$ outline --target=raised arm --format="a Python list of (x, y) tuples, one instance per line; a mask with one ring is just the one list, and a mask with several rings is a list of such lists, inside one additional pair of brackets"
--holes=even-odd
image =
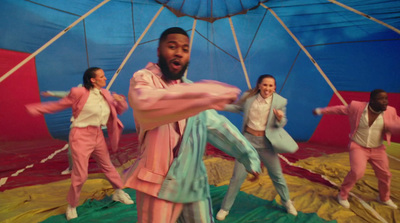
[(69, 94), (61, 99), (57, 101), (52, 102), (38, 103), (30, 104), (26, 105), (28, 112), (32, 115), (36, 116), (41, 114), (58, 112), (59, 111), (63, 110), (72, 106), (73, 102), (75, 101), (75, 97), (77, 97), (75, 93), (73, 93), (73, 92), (74, 87)]
[(53, 97), (62, 98), (68, 95), (69, 93), (69, 91), (46, 91), (39, 93), (43, 96), (48, 97)]
[(142, 70), (135, 73), (131, 80), (128, 98), (130, 106), (133, 108), (135, 118), (139, 123), (143, 129), (151, 129), (161, 125), (173, 122), (190, 117), (202, 111), (209, 109), (213, 109), (222, 110), (226, 104), (231, 103), (236, 100), (237, 96), (240, 92), (238, 88), (216, 81), (205, 81), (194, 83), (184, 83), (165, 88), (156, 87), (156, 84), (151, 75)]
[(349, 111), (349, 107), (347, 106), (341, 105), (337, 105), (339, 106), (333, 106), (322, 108), (316, 108), (313, 110), (313, 114), (316, 115), (334, 114), (343, 115), (348, 115)]

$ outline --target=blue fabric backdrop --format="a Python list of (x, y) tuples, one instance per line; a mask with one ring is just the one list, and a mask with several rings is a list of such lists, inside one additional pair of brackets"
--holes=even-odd
[[(384, 26), (327, 1), (319, 0), (272, 0), (268, 1), (246, 0), (225, 1), (197, 0), (186, 1), (118, 0), (111, 0), (78, 24), (41, 53), (35, 57), (38, 81), (40, 90), (67, 90), (81, 83), (83, 71), (92, 65), (103, 68), (109, 81), (123, 60), (163, 3), (166, 7), (152, 25), (120, 73), (110, 90), (127, 95), (130, 78), (134, 72), (144, 67), (149, 61), (157, 63), (157, 52), (158, 38), (162, 31), (171, 26), (179, 26), (191, 33), (194, 17), (198, 18), (188, 74), (188, 78), (194, 81), (205, 79), (214, 79), (237, 86), (244, 91), (248, 89), (227, 16), (231, 16), (252, 87), (259, 75), (266, 73), (273, 74), (277, 80), (277, 91), (288, 100), (287, 114), (289, 121), (285, 129), (297, 140), (304, 141), (309, 139), (320, 120), (310, 113), (313, 108), (327, 105), (334, 93), (310, 60), (269, 11), (258, 4), (261, 2), (273, 9), (311, 54), (334, 85), (340, 91), (368, 92), (375, 88), (382, 88), (389, 92), (400, 93), (400, 34)], [(84, 14), (101, 2), (100, 0), (0, 0), (0, 48), (20, 52), (32, 53)], [(358, 0), (346, 0), (345, 4), (399, 29), (400, 25), (400, 1)], [(71, 111), (67, 111), (45, 116), (48, 128), (53, 136), (60, 137), (68, 134)], [(121, 116), (126, 131), (135, 131), (131, 109)], [(239, 127), (242, 118), (235, 114), (223, 113)], [(41, 98), (44, 101), (55, 99)], [(0, 100), (4, 100), (5, 96), (1, 95)], [(7, 97), (12, 97), (13, 92)], [(181, 16), (185, 14), (193, 16)]]

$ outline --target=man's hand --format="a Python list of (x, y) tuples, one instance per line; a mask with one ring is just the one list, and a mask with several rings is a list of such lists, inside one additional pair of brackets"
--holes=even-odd
[(259, 180), (259, 173), (255, 172), (251, 172), (253, 173), (249, 173), (253, 175), (253, 177), (249, 179), (250, 182), (254, 182)]
[(321, 115), (320, 108), (317, 108), (312, 110), (313, 115), (318, 116), (316, 115)]

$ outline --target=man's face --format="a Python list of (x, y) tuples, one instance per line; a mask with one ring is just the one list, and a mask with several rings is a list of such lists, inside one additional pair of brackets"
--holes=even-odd
[(388, 101), (388, 97), (386, 92), (382, 92), (378, 94), (375, 97), (370, 100), (370, 105), (374, 110), (379, 112), (381, 111), (385, 111), (387, 109)]
[(162, 42), (160, 44), (158, 51), (159, 62), (158, 63), (164, 76), (168, 80), (177, 80), (181, 78), (184, 74), (184, 73), (187, 68), (189, 61), (189, 40), (187, 36), (180, 34), (169, 34), (166, 39)]

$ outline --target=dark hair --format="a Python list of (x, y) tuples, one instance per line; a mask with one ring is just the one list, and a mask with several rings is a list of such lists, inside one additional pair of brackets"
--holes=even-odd
[(171, 34), (181, 34), (186, 36), (189, 37), (186, 31), (179, 27), (172, 27), (167, 29), (166, 29), (161, 35), (159, 39), (159, 47), (161, 43), (161, 42), (165, 41), (168, 35)]
[(94, 67), (90, 67), (84, 72), (83, 79), (83, 86), (87, 89), (89, 90), (94, 87), (93, 83), (91, 82), (91, 78), (95, 78), (96, 76), (95, 72), (102, 68)]
[(276, 86), (276, 80), (273, 75), (267, 74), (263, 74), (258, 77), (256, 84), (256, 86), (251, 89), (245, 92), (249, 92), (249, 94), (245, 97), (243, 98), (238, 102), (239, 104), (242, 103), (250, 97), (256, 95), (260, 91), (258, 87), (259, 84), (266, 78), (272, 78), (274, 81)]
[(370, 101), (376, 98), (377, 95), (381, 93), (385, 93), (385, 91), (381, 89), (375, 89), (371, 91), (370, 94)]

